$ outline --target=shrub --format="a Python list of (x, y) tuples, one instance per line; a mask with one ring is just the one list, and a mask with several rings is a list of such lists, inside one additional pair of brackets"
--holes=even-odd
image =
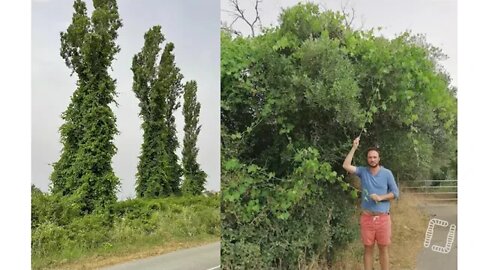
[(352, 220), (354, 209), (352, 197), (347, 192), (350, 188), (331, 168), (328, 163), (319, 162), (319, 152), (310, 148), (301, 150), (297, 153), (294, 172), (286, 178), (280, 179), (255, 165), (246, 166), (235, 160), (227, 161), (224, 165), (224, 176), (223, 195), (221, 211), (222, 227), (222, 264), (227, 269), (248, 268), (258, 268), (295, 269), (302, 260), (310, 261), (314, 256), (330, 261), (337, 250), (352, 240), (354, 236)]

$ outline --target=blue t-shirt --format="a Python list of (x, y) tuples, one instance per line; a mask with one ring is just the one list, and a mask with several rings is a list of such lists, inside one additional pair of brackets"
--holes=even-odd
[(371, 194), (383, 195), (392, 192), (397, 199), (399, 195), (399, 191), (391, 171), (381, 166), (379, 171), (375, 176), (371, 174), (369, 168), (360, 166), (356, 168), (355, 174), (359, 176), (361, 180), (362, 194), (362, 200), (361, 207), (366, 210), (377, 212), (389, 212), (390, 206), (390, 201), (388, 200), (382, 201), (377, 203), (372, 199), (370, 197)]

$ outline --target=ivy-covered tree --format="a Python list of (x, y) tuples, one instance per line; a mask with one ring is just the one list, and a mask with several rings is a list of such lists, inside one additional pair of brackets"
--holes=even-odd
[(184, 180), (182, 186), (182, 192), (186, 194), (199, 195), (206, 188), (204, 187), (206, 180), (206, 174), (200, 167), (197, 161), (198, 152), (198, 148), (196, 147), (197, 141), (201, 128), (199, 124), (199, 115), (201, 106), (196, 97), (197, 89), (197, 85), (195, 81), (188, 81), (185, 86), (183, 113), (185, 121), (184, 131), (185, 133), (183, 142), (182, 159)]
[[(266, 30), (260, 36), (232, 38), (228, 33), (222, 32), (221, 110), (223, 154), (240, 158), (247, 164), (254, 163), (284, 176), (292, 172), (291, 162), (296, 150), (312, 146), (320, 150), (324, 158), (339, 172), (343, 172), (341, 164), (353, 140), (363, 129), (361, 148), (377, 144), (382, 148), (382, 160), (404, 180), (424, 178), (448, 164), (455, 154), (456, 130), (456, 97), (447, 75), (439, 68), (438, 61), (442, 54), (420, 37), (406, 32), (391, 40), (378, 36), (372, 30), (354, 30), (345, 25), (343, 15), (331, 11), (321, 12), (316, 4), (299, 4), (286, 10), (280, 15), (280, 26)], [(363, 155), (358, 155), (357, 163), (363, 161)]]
[[(253, 268), (298, 269), (299, 258), (307, 259), (320, 258), (332, 263), (333, 254), (351, 239), (353, 199), (358, 194), (344, 179), (345, 173), (342, 163), (351, 146), (352, 140), (361, 134), (360, 151), (377, 144), (382, 150), (382, 163), (402, 181), (428, 178), (440, 174), (444, 176), (455, 174), (457, 99), (448, 77), (438, 63), (444, 55), (421, 37), (407, 31), (392, 39), (379, 36), (372, 30), (356, 30), (351, 28), (343, 13), (321, 10), (317, 4), (308, 3), (296, 5), (283, 11), (277, 27), (265, 28), (262, 33), (252, 37), (232, 36), (227, 30), (221, 33), (221, 45), (222, 198), (222, 265), (228, 268)], [(355, 156), (355, 164), (365, 163), (365, 155)]]
[(158, 57), (161, 50), (160, 46), (165, 40), (160, 26), (153, 26), (144, 36), (145, 41), (144, 46), (140, 52), (133, 57), (132, 70), (134, 75), (133, 90), (140, 102), (140, 115), (143, 119), (142, 128), (144, 132), (140, 158), (137, 170), (137, 180), (136, 191), (138, 197), (152, 197), (167, 196), (180, 191), (179, 186), (181, 171), (177, 162), (178, 158), (175, 153), (178, 144), (174, 122), (173, 111), (178, 109), (177, 99), (181, 91), (181, 81), (183, 77), (175, 65), (173, 51), (174, 47), (173, 43), (167, 43), (158, 64)]
[(116, 194), (119, 184), (119, 180), (115, 175), (112, 168), (112, 158), (116, 151), (113, 140), (118, 131), (116, 127), (116, 119), (110, 106), (114, 102), (116, 80), (110, 77), (108, 70), (120, 48), (116, 45), (117, 31), (122, 25), (115, 0), (93, 0), (94, 10), (90, 18), (87, 14), (86, 4), (81, 0), (75, 0), (72, 22), (65, 32), (61, 32), (61, 50), (60, 54), (69, 68), (77, 75), (77, 88), (74, 92), (67, 110), (61, 115), (64, 122), (60, 128), (61, 140), (63, 147), (60, 158), (53, 166), (51, 191), (55, 194), (74, 197), (85, 213), (91, 212), (95, 209), (106, 207), (116, 200)]
[(162, 57), (162, 63), (165, 64), (160, 67), (161, 74), (165, 74), (165, 80), (168, 87), (166, 104), (167, 102), (166, 118), (167, 148), (166, 146), (168, 161), (168, 175), (172, 193), (180, 193), (180, 184), (182, 173), (182, 169), (176, 151), (179, 146), (176, 129), (174, 112), (181, 106), (179, 100), (183, 90), (183, 85), (180, 83), (183, 77), (174, 63), (174, 56), (172, 52), (174, 48), (173, 43), (168, 43), (165, 48), (165, 53)]

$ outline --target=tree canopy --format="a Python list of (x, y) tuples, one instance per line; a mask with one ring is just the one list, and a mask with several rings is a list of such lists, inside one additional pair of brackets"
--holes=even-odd
[(231, 36), (232, 31), (222, 31), (221, 39), (222, 206), (222, 265), (234, 267), (296, 269), (300, 259), (308, 260), (317, 257), (330, 263), (336, 251), (353, 239), (354, 220), (353, 216), (354, 202), (359, 192), (346, 181), (342, 163), (351, 147), (354, 138), (361, 135), (360, 146), (354, 160), (356, 165), (365, 163), (367, 147), (376, 145), (382, 150), (381, 163), (393, 172), (398, 182), (435, 177), (456, 177), (456, 138), (457, 100), (448, 75), (438, 62), (443, 56), (440, 50), (427, 43), (425, 37), (407, 31), (392, 39), (379, 36), (372, 30), (352, 29), (346, 22), (344, 14), (331, 11), (321, 12), (317, 4), (300, 4), (284, 10), (279, 18), (279, 26), (264, 29), (263, 33), (253, 37)]

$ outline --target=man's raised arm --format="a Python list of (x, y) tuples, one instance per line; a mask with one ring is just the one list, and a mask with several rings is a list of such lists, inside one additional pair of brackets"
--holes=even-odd
[(343, 168), (349, 172), (350, 173), (354, 174), (356, 171), (356, 167), (351, 164), (352, 162), (353, 156), (357, 148), (358, 148), (360, 137), (357, 137), (353, 142), (352, 148), (346, 157), (343, 163)]

